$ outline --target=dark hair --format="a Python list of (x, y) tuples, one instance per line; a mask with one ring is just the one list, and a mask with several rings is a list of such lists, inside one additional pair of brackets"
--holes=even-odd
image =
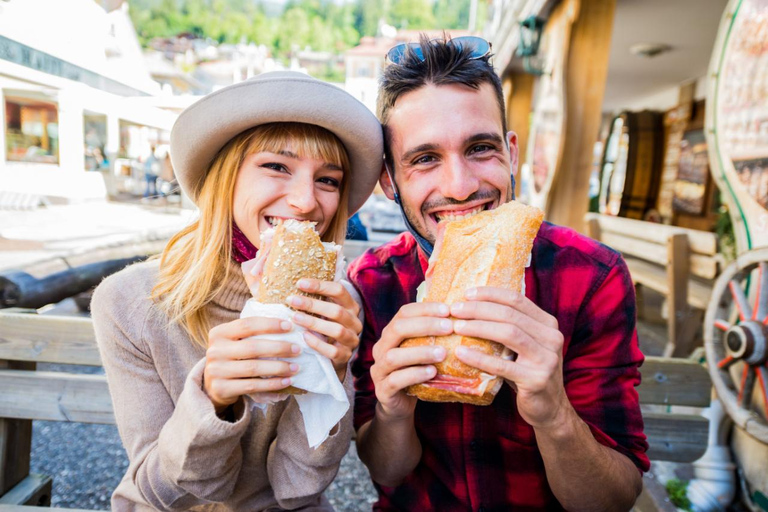
[(386, 65), (380, 80), (377, 104), (377, 114), (384, 129), (386, 163), (394, 173), (390, 144), (391, 136), (388, 126), (389, 112), (400, 96), (428, 85), (439, 85), (458, 84), (477, 89), (484, 83), (490, 83), (494, 88), (499, 106), (504, 137), (507, 130), (503, 92), (500, 78), (495, 72), (490, 62), (491, 54), (478, 58), (474, 58), (470, 48), (448, 44), (448, 38), (430, 40), (426, 34), (421, 33), (419, 39), (423, 60), (409, 46), (399, 63)]

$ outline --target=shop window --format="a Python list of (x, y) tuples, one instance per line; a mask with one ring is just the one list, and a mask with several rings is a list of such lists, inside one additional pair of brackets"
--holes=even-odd
[(5, 102), (6, 132), (6, 153), (8, 161), (59, 164), (59, 154), (58, 114), (56, 105), (20, 98), (7, 97)]

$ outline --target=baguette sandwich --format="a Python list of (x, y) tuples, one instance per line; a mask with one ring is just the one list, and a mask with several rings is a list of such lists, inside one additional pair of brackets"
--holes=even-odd
[[(538, 209), (512, 200), (494, 210), (481, 212), (473, 216), (441, 225), (441, 233), (432, 255), (427, 273), (425, 301), (450, 304), (465, 300), (465, 291), (471, 287), (490, 286), (523, 292), (525, 267), (529, 264), (533, 242), (543, 219), (543, 213)], [(406, 388), (407, 393), (422, 400), (434, 402), (460, 402), (478, 405), (490, 405), (501, 386), (502, 379), (480, 371), (461, 362), (453, 353), (458, 346), (464, 346), (500, 357), (512, 358), (511, 350), (493, 341), (453, 334), (445, 336), (435, 336), (414, 338), (404, 341), (401, 346), (441, 345), (447, 349), (447, 356), (443, 362), (436, 364), (437, 374), (431, 381)]]
[[(338, 255), (340, 247), (334, 243), (322, 242), (314, 228), (315, 222), (291, 220), (280, 220), (276, 226), (263, 233), (260, 240), (260, 248), (253, 270), (245, 271), (246, 280), (256, 301), (265, 304), (280, 304), (288, 307), (287, 298), (291, 295), (302, 295), (325, 301), (323, 296), (306, 293), (298, 288), (297, 283), (301, 278), (311, 278), (332, 282), (336, 277)], [(277, 393), (306, 394), (305, 390), (290, 386)]]

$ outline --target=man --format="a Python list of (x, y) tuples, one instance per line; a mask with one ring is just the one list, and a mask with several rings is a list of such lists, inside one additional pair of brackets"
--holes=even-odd
[[(355, 423), (359, 456), (368, 467), (380, 495), (375, 510), (629, 510), (641, 489), (641, 472), (649, 469), (637, 394), (638, 368), (643, 359), (636, 342), (634, 293), (627, 269), (618, 253), (568, 229), (544, 223), (534, 243), (524, 296), (504, 289), (485, 287), (467, 291), (466, 301), (451, 305), (415, 302), (416, 288), (423, 280), (440, 217), (492, 209), (513, 198), (518, 155), (516, 134), (506, 131), (501, 85), (489, 62), (489, 44), (478, 38), (460, 38), (449, 42), (422, 39), (416, 48), (393, 49), (381, 82), (378, 113), (386, 134), (385, 168), (379, 180), (386, 194), (400, 203), (410, 232), (354, 261), (348, 275), (363, 297), (366, 321), (354, 370), (356, 381)], [(406, 387), (435, 377), (435, 363), (446, 357), (444, 349), (427, 346), (400, 348), (401, 341), (416, 336), (444, 335), (452, 332), (489, 339), (503, 344), (519, 354), (514, 362), (468, 350), (456, 350), (461, 361), (507, 380), (490, 407), (420, 402), (404, 393)]]

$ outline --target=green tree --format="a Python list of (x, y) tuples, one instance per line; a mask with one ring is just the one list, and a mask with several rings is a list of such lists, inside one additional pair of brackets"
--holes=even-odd
[(436, 22), (429, 0), (394, 0), (389, 16), (390, 24), (403, 29), (428, 29), (435, 28)]
[(467, 29), (469, 21), (469, 15), (471, 0), (436, 0), (434, 6), (435, 27), (443, 29)]

